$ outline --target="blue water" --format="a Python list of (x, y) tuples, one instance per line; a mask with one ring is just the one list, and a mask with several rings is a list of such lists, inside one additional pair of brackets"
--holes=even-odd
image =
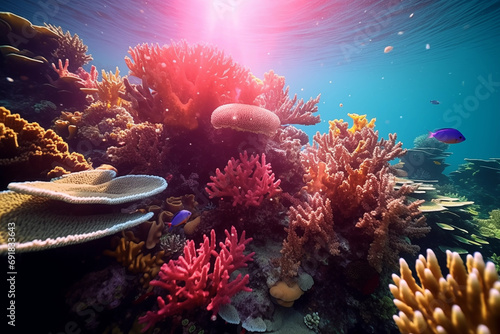
[[(446, 161), (452, 165), (444, 172), (452, 171), (467, 158), (500, 157), (500, 79), (500, 1), (304, 1), (271, 2), (243, 0), (133, 1), (3, 1), (0, 10), (13, 12), (29, 19), (35, 24), (51, 23), (78, 34), (88, 46), (98, 69), (114, 70), (117, 65), (123, 74), (128, 72), (123, 60), (129, 47), (143, 42), (164, 44), (183, 38), (191, 42), (209, 42), (217, 45), (260, 78), (270, 68), (286, 78), (292, 92), (306, 99), (321, 93), (320, 110), (323, 123), (304, 129), (310, 134), (327, 131), (328, 120), (347, 117), (347, 113), (366, 114), (377, 119), (376, 127), (382, 136), (396, 132), (406, 148), (411, 148), (415, 137), (441, 127), (454, 127), (462, 131), (467, 140), (448, 149), (454, 154)], [(395, 47), (390, 53), (382, 52), (387, 45)], [(440, 105), (432, 105), (429, 100), (440, 100)], [(207, 13), (216, 14), (208, 18)]]

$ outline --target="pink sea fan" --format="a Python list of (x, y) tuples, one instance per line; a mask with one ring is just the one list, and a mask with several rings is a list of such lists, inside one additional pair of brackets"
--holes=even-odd
[(242, 155), (240, 152), (240, 159), (231, 158), (225, 168), (223, 173), (217, 168), (215, 176), (211, 176), (212, 182), (207, 184), (206, 190), (210, 198), (219, 197), (232, 197), (233, 202), (233, 206), (244, 204), (246, 206), (260, 206), (264, 198), (268, 198), (277, 194), (281, 191), (279, 187), (281, 180), (275, 181), (275, 176), (271, 169), (271, 165), (265, 161), (265, 155), (263, 153), (259, 162), (259, 155), (251, 155), (249, 159), (246, 150)]

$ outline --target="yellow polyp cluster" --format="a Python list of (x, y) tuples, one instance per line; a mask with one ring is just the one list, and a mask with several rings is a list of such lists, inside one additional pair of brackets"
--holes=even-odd
[(450, 273), (444, 278), (435, 254), (428, 248), (426, 260), (421, 254), (416, 263), (416, 271), (421, 283), (420, 287), (416, 282), (408, 265), (404, 259), (400, 259), (400, 276), (393, 274), (394, 285), (389, 285), (391, 292), (395, 297), (394, 302), (400, 311), (398, 315), (394, 315), (394, 319), (401, 333), (436, 333), (442, 334), (461, 333), (466, 334), (481, 333), (500, 333), (500, 280), (493, 263), (489, 262), (485, 264), (481, 254), (477, 252), (473, 256), (469, 254), (465, 266), (458, 253), (447, 251), (447, 265)]

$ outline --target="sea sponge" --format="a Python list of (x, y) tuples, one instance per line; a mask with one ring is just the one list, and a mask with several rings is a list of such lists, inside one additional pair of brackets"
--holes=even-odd
[(224, 128), (230, 128), (236, 130), (257, 133), (261, 133), (270, 136), (274, 135), (280, 126), (280, 120), (278, 116), (269, 110), (253, 105), (232, 103), (220, 106), (214, 110), (211, 116), (211, 122), (215, 129)]
[(304, 292), (305, 291), (301, 290), (298, 284), (294, 283), (290, 286), (283, 281), (278, 281), (275, 285), (271, 287), (269, 291), (272, 297), (276, 298), (276, 302), (282, 306), (286, 307), (290, 307), (293, 305), (294, 301), (301, 297)]
[(458, 253), (447, 250), (447, 263), (450, 273), (444, 278), (436, 257), (432, 250), (427, 249), (427, 259), (420, 255), (416, 263), (416, 269), (421, 285), (417, 284), (408, 265), (404, 259), (400, 259), (400, 276), (393, 274), (394, 285), (389, 285), (391, 292), (395, 297), (394, 302), (400, 312), (393, 317), (401, 333), (462, 333), (466, 334), (479, 333), (500, 333), (500, 281), (494, 265), (491, 261), (485, 264), (481, 254), (476, 252), (473, 257), (470, 253), (467, 257), (466, 268)]

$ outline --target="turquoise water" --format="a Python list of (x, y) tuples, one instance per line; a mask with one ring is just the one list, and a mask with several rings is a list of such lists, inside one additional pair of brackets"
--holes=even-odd
[[(35, 24), (49, 23), (79, 35), (94, 58), (85, 68), (95, 65), (98, 70), (114, 71), (117, 65), (124, 76), (129, 72), (124, 60), (129, 48), (141, 43), (167, 44), (184, 38), (190, 43), (212, 43), (260, 78), (270, 69), (285, 77), (291, 93), (307, 100), (320, 94), (319, 112), (322, 122), (313, 126), (300, 126), (311, 138), (316, 132), (327, 133), (329, 120), (342, 119), (351, 122), (348, 113), (367, 114), (368, 118), (377, 118), (375, 129), (385, 138), (391, 133), (396, 133), (404, 148), (411, 149), (415, 138), (430, 131), (449, 127), (459, 129), (467, 141), (449, 146), (444, 175), (453, 172), (469, 158), (481, 159), (500, 158), (500, 1), (471, 1), (463, 0), (441, 1), (347, 1), (251, 0), (95, 1), (41, 0), (19, 1), (7, 0), (0, 3), (0, 11), (9, 11), (26, 18)], [(38, 300), (45, 300), (33, 316), (35, 324), (43, 324), (43, 333), (95, 333), (104, 328), (131, 328), (133, 321), (157, 304), (131, 274), (102, 254), (111, 244), (110, 237), (88, 243), (26, 254), (18, 254), (19, 270), (18, 320), (28, 321), (31, 316), (32, 279), (37, 277), (42, 288), (34, 294)], [(360, 270), (366, 279), (347, 283), (343, 279), (347, 268), (356, 271), (359, 261), (330, 258), (311, 270), (320, 284), (295, 307), (302, 316), (315, 310), (323, 311), (322, 333), (336, 333), (336, 321), (360, 319), (358, 305), (365, 305), (364, 325), (342, 324), (338, 328), (349, 329), (346, 333), (387, 333), (398, 333), (391, 318), (374, 317), (371, 331), (369, 313), (390, 311), (375, 309), (383, 303), (362, 304), (373, 297), (365, 294), (374, 281), (382, 286), (375, 299), (383, 293), (392, 298), (386, 288), (391, 274)], [(260, 212), (216, 208), (217, 200), (209, 201), (200, 211), (217, 212), (205, 220), (211, 229), (213, 221), (220, 221), (217, 232), (220, 239), (229, 220), (256, 224), (246, 227), (258, 246), (269, 239), (277, 257), (284, 236), (283, 227), (287, 224), (286, 211), (292, 202), (286, 204), (282, 211), (275, 213), (275, 207), (268, 206)], [(463, 245), (437, 229), (435, 223), (450, 222), (430, 213), (427, 219), (435, 234), (411, 243), (420, 245), (422, 255), (427, 247), (454, 246), (483, 251), (486, 257), (500, 252), (498, 238), (482, 236), (490, 242), (489, 246)], [(172, 157), (176, 178), (167, 191), (201, 190), (206, 201), (205, 184), (175, 168), (189, 160), (190, 148), (183, 159)], [(206, 311), (190, 314), (190, 320), (198, 321), (207, 333), (243, 334), (242, 328), (219, 320), (213, 328)], [(123, 290), (116, 291), (116, 304), (91, 304), (101, 281), (116, 283)], [(452, 219), (456, 219), (456, 235), (469, 237), (468, 229), (477, 233), (475, 217), (469, 212), (457, 210)], [(489, 209), (498, 208), (498, 195), (489, 203), (476, 201), (482, 191), (475, 188), (458, 195), (472, 195), (481, 209), (481, 218), (487, 218)], [(266, 285), (264, 271), (271, 270), (260, 262), (252, 268), (257, 277), (254, 290)], [(215, 156), (225, 163), (227, 153), (206, 149), (207, 159)], [(188, 327), (177, 324), (175, 334), (189, 332)], [(263, 292), (262, 305), (270, 305), (267, 290)], [(438, 256), (443, 269), (446, 255), (442, 252)], [(270, 310), (264, 307), (254, 312), (260, 316)], [(413, 264), (416, 257), (408, 255), (407, 260)], [(342, 251), (352, 257), (347, 245)], [(160, 333), (170, 333), (170, 328), (163, 328)], [(23, 295), (22, 288), (30, 292), (30, 296)], [(392, 46), (391, 52), (383, 52), (387, 46)], [(54, 320), (54, 312), (63, 315)], [(93, 286), (86, 293), (86, 283)], [(202, 240), (200, 233), (192, 239)], [(0, 100), (8, 100), (8, 96), (0, 96)], [(297, 333), (313, 333), (306, 329)], [(185, 180), (180, 186), (179, 175)], [(266, 226), (268, 220), (276, 225)]]

